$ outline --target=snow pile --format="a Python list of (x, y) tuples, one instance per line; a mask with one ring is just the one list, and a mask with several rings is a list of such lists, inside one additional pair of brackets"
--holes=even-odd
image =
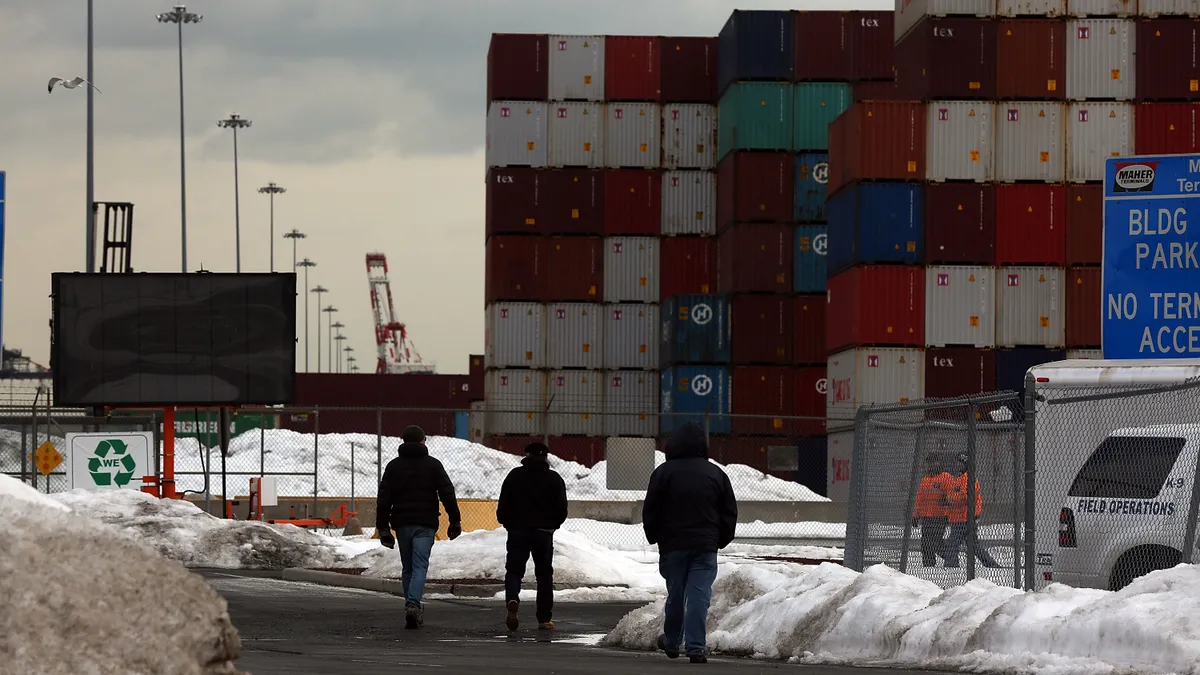
[[(350, 497), (354, 475), (353, 493), (362, 497), (375, 497), (381, 454), (383, 465), (395, 457), (401, 439), (383, 436), (381, 443), (374, 434), (307, 434), (279, 429), (246, 432), (231, 440), (225, 463), (226, 472), (309, 473), (315, 470), (319, 496)], [(426, 441), (432, 455), (442, 461), (461, 499), (497, 499), (506, 474), (520, 463), (520, 457), (461, 439), (433, 435)], [(739, 501), (829, 501), (804, 486), (782, 480), (743, 465), (725, 465)], [(550, 465), (564, 477), (570, 500), (593, 501), (639, 501), (645, 496), (643, 490), (608, 490), (605, 461), (590, 468), (552, 456)], [(204, 449), (196, 439), (176, 439), (177, 472), (199, 473), (208, 461), (210, 473), (219, 478), (222, 463), (220, 449)], [(279, 476), (279, 495), (312, 495), (314, 482), (310, 476)], [(179, 490), (202, 491), (205, 483), (201, 475), (177, 475)], [(247, 490), (244, 475), (230, 480), (230, 489), (242, 494)], [(655, 466), (665, 461), (664, 453), (655, 452)], [(220, 490), (219, 479), (212, 489)], [(351, 473), (351, 452), (355, 458)]]
[(11, 496), (24, 503), (24, 508), (31, 512), (35, 512), (39, 509), (49, 508), (65, 512), (71, 510), (51, 497), (41, 493), (28, 484), (18, 479), (0, 474), (0, 496)]
[(215, 518), (187, 501), (162, 499), (134, 490), (116, 490), (101, 492), (74, 491), (52, 494), (53, 499), (74, 511), (111, 526), (155, 550), (161, 555), (187, 566), (232, 569), (281, 569), (289, 567), (328, 567), (345, 558), (338, 540), (291, 525), (270, 525), (255, 521), (237, 521)]
[(229, 618), (225, 601), (199, 577), (127, 539), (114, 529), (48, 505), (6, 484), (17, 481), (0, 475), (0, 540), (0, 597), (4, 597), (4, 611), (0, 613), (0, 654), (4, 655), (4, 671), (34, 675), (141, 672), (170, 673), (181, 675), (230, 675), (238, 673), (233, 664), (241, 649), (240, 639)]
[[(979, 580), (948, 590), (879, 565), (859, 574), (836, 565), (824, 564), (817, 567), (777, 567), (770, 570), (744, 566), (717, 579), (709, 620), (709, 648), (725, 653), (806, 663), (847, 663), (965, 670), (1093, 675), (1112, 673), (1195, 673), (1200, 665), (1200, 567), (1183, 565), (1142, 577), (1120, 592), (1076, 589), (1057, 584), (1032, 594)], [(630, 612), (604, 640), (605, 645), (652, 650), (662, 626), (662, 601)]]

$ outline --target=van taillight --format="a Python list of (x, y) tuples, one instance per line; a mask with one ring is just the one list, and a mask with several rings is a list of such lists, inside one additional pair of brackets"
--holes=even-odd
[(1072, 510), (1065, 507), (1061, 509), (1060, 516), (1059, 544), (1060, 548), (1073, 548), (1077, 547), (1075, 522)]

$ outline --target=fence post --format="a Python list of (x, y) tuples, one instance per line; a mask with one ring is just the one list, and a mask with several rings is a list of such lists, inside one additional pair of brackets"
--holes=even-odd
[(901, 545), (900, 571), (907, 574), (909, 551), (913, 527), (912, 522), (914, 518), (911, 514), (915, 504), (917, 487), (922, 477), (922, 452), (925, 430), (923, 423), (917, 432), (913, 455), (913, 461), (904, 516), (904, 530)]
[(221, 518), (229, 518), (229, 497), (227, 487), (227, 454), (230, 443), (231, 429), (231, 417), (228, 408), (222, 406), (219, 410), (219, 425), (218, 432), (221, 460), (222, 503), (221, 508)]
[(265, 423), (266, 417), (264, 412), (260, 416), (260, 477), (265, 475)]
[(864, 479), (868, 467), (866, 442), (870, 423), (870, 412), (865, 408), (859, 408), (855, 415), (854, 430), (854, 445), (850, 469), (850, 487), (844, 556), (844, 566), (859, 573), (863, 571), (867, 536)]
[(351, 511), (357, 512), (356, 503), (356, 484), (355, 467), (356, 443), (352, 441), (350, 444), (351, 452), (350, 462), (351, 476)]
[(1196, 469), (1194, 474), (1186, 528), (1182, 562), (1188, 564), (1192, 564), (1197, 531), (1197, 520), (1200, 510), (1200, 458), (1198, 458)]
[[(977, 478), (977, 421), (976, 416), (978, 408), (973, 402), (968, 401), (967, 412), (967, 502), (966, 506), (967, 544), (967, 577), (968, 581), (974, 580), (976, 576), (976, 553), (979, 549), (976, 509), (978, 494), (976, 482)], [(953, 553), (957, 557), (958, 551)]]
[(1025, 431), (1024, 467), (1025, 475), (1025, 490), (1024, 521), (1022, 529), (1022, 535), (1024, 539), (1024, 572), (1025, 590), (1033, 590), (1035, 586), (1036, 546), (1036, 505), (1035, 501), (1036, 485), (1036, 380), (1031, 371), (1026, 373), (1024, 403)]
[(382, 478), (382, 409), (378, 407), (376, 411), (377, 431), (377, 475), (376, 486), (378, 486)]
[(1012, 435), (1012, 456), (1011, 460), (1012, 478), (1012, 510), (1011, 517), (1013, 529), (1013, 587), (1019, 589), (1023, 587), (1022, 556), (1021, 546), (1022, 538), (1021, 524), (1022, 518), (1022, 502), (1023, 478), (1021, 469), (1023, 464), (1023, 455), (1019, 454), (1016, 447), (1016, 440), (1025, 430), (1024, 423), (1019, 421)]
[[(35, 395), (32, 410), (32, 440), (31, 447), (35, 453), (37, 448), (40, 445), (38, 439), (38, 418), (37, 414), (38, 404), (38, 399), (41, 393), (40, 385)], [(30, 472), (31, 484), (34, 489), (37, 490), (37, 473), (36, 469)], [(49, 478), (47, 475), (47, 492), (48, 490)]]
[(30, 447), (29, 452), (26, 451), (29, 435), (27, 425), (21, 424), (21, 442), (20, 446), (21, 458), (21, 478), (22, 482), (28, 482), (29, 478), (28, 475), (29, 459), (32, 455), (35, 448)]
[(316, 517), (319, 511), (318, 506), (319, 484), (318, 480), (319, 464), (319, 447), (320, 425), (319, 406), (314, 406), (314, 445), (313, 486), (313, 508), (312, 517)]

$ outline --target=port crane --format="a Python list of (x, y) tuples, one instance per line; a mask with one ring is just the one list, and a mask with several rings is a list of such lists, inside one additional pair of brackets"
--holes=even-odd
[(435, 364), (424, 362), (408, 335), (405, 323), (397, 321), (391, 292), (386, 258), (383, 253), (367, 253), (366, 263), (375, 328), (375, 336), (378, 354), (376, 374), (435, 373)]

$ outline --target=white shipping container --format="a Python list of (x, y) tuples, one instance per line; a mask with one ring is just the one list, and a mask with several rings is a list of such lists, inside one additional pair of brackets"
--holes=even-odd
[(715, 106), (707, 104), (687, 104), (674, 103), (662, 105), (662, 167), (668, 169), (701, 169), (710, 170), (715, 168), (717, 110)]
[(604, 289), (603, 298), (605, 302), (657, 302), (659, 298), (660, 257), (657, 237), (609, 237), (604, 240)]
[(549, 106), (548, 136), (549, 140), (547, 163), (552, 167), (578, 167), (599, 168), (603, 166), (604, 153), (602, 136), (604, 109), (603, 104), (571, 102), (551, 102)]
[(1071, 100), (1097, 99), (1102, 100), (1132, 100), (1136, 92), (1136, 25), (1132, 19), (1071, 19), (1067, 25), (1066, 65), (1067, 69), (1067, 98)]
[(603, 310), (603, 367), (609, 370), (632, 369), (656, 369), (659, 364), (659, 337), (661, 328), (659, 324), (659, 305), (648, 303), (604, 305)]
[(661, 230), (662, 235), (701, 235), (712, 236), (716, 234), (716, 189), (713, 171), (667, 171), (663, 173), (662, 193)]
[(1103, 353), (1101, 349), (1075, 349), (1066, 351), (1066, 359), (1078, 359), (1099, 360), (1103, 360)]
[(1189, 16), (1193, 17), (1200, 16), (1200, 4), (1195, 0), (1140, 0), (1138, 15), (1147, 17), (1170, 16)]
[(849, 430), (828, 434), (827, 443), (827, 477), (826, 496), (834, 503), (849, 503), (851, 483), (851, 468), (854, 450), (854, 432)]
[(658, 168), (661, 163), (661, 109), (658, 103), (608, 103), (606, 107), (606, 119), (603, 140), (606, 168)]
[(1043, 180), (1049, 182), (1063, 182), (1065, 175), (1065, 140), (1064, 105), (1056, 102), (1010, 102), (997, 103), (996, 179), (1002, 182)]
[(485, 425), (485, 434), (540, 435), (544, 433), (544, 413), (546, 402), (546, 371), (536, 370), (488, 370), (486, 381), (485, 399), (488, 409)]
[(1130, 156), (1134, 154), (1134, 104), (1121, 102), (1078, 102), (1070, 104), (1067, 126), (1067, 180), (1073, 182), (1103, 181), (1105, 177), (1105, 162), (1110, 157)]
[(997, 0), (997, 15), (1004, 17), (1028, 16), (1041, 17), (1057, 17), (1063, 15), (1066, 11), (1066, 0)]
[(483, 439), (486, 434), (485, 430), (487, 405), (486, 401), (473, 401), (469, 403), (468, 422), (468, 440), (475, 443), (482, 443)]
[(969, 346), (980, 348), (994, 347), (995, 342), (995, 268), (980, 266), (931, 266), (926, 269), (926, 294), (925, 323), (926, 345), (930, 347)]
[(544, 306), (539, 303), (503, 302), (488, 305), (486, 309), (485, 342), (486, 364), (488, 368), (541, 368), (546, 366), (545, 342), (546, 328)]
[(985, 17), (996, 16), (996, 0), (895, 0), (894, 29), (896, 43), (926, 16), (972, 16)]
[(604, 99), (605, 83), (605, 38), (601, 36), (584, 36), (550, 35), (549, 40), (549, 79), (548, 98), (552, 101), (572, 100), (583, 101), (600, 101)]
[(863, 405), (916, 402), (924, 397), (924, 350), (903, 348), (853, 348), (830, 356), (827, 363), (827, 427), (830, 431), (852, 427), (857, 409)]
[(611, 371), (605, 373), (604, 412), (602, 426), (604, 436), (655, 437), (658, 429), (660, 377), (657, 371)]
[(601, 305), (590, 303), (554, 303), (547, 305), (546, 332), (546, 365), (550, 368), (585, 368), (596, 369), (601, 367), (604, 353), (602, 345), (603, 330), (601, 321), (603, 310)]
[(976, 101), (931, 101), (927, 106), (927, 179), (932, 181), (961, 180), (973, 180), (977, 182), (993, 181), (994, 104)]
[[(1138, 12), (1138, 0), (1067, 0), (1067, 15), (1080, 17), (1095, 16), (1132, 16)], [(1190, 3), (1195, 0), (1186, 0)], [(1144, 5), (1146, 0), (1142, 0)]]
[(488, 167), (524, 166), (538, 168), (546, 168), (548, 160), (548, 126), (547, 103), (530, 101), (496, 101), (489, 104), (486, 125), (486, 163)]
[(1000, 267), (997, 271), (997, 290), (996, 311), (997, 337), (997, 347), (1036, 346), (1054, 348), (1065, 345), (1065, 273), (1062, 268), (1046, 267)]
[(602, 432), (604, 375), (601, 371), (583, 370), (552, 370), (547, 373), (547, 423), (549, 435), (573, 435), (600, 436)]

